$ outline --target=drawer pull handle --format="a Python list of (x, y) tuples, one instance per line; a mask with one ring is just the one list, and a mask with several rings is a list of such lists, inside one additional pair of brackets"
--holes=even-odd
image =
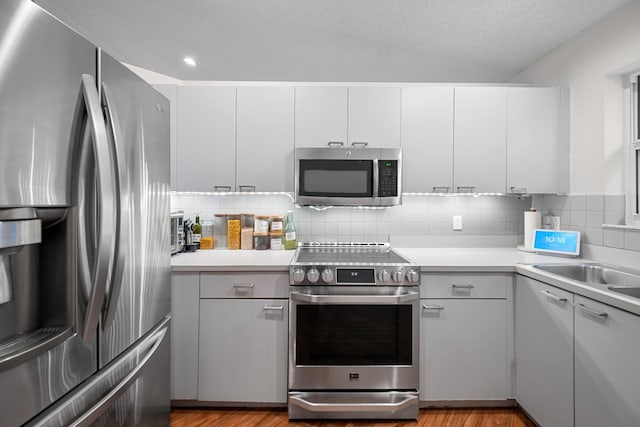
[(568, 299), (563, 297), (560, 297), (554, 294), (547, 290), (543, 290), (540, 292), (546, 296), (557, 302), (562, 303), (567, 303), (568, 301)]
[(462, 289), (466, 289), (469, 290), (474, 288), (475, 286), (471, 284), (452, 284), (452, 288), (454, 288), (454, 290)]
[(580, 304), (577, 304), (577, 307), (586, 313), (590, 315), (595, 316), (602, 319), (606, 319), (609, 315), (605, 312), (601, 312), (588, 307), (583, 304), (578, 303)]
[(444, 306), (440, 305), (424, 305), (421, 307), (425, 310), (444, 310), (445, 308)]
[(284, 307), (281, 305), (279, 306), (265, 306), (262, 308), (266, 311), (283, 311)]
[(245, 284), (241, 283), (237, 283), (232, 286), (236, 289), (239, 289), (246, 290), (254, 288), (254, 283), (247, 283)]

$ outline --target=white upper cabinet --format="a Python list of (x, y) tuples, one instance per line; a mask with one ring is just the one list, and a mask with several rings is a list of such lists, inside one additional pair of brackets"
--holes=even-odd
[(251, 186), (257, 191), (293, 191), (293, 181), (294, 117), (294, 87), (258, 86), (237, 87), (237, 157), (236, 178), (238, 187), (243, 186)]
[(295, 147), (325, 147), (331, 141), (347, 143), (347, 88), (343, 87), (305, 86), (295, 88)]
[(454, 141), (454, 192), (477, 192), (481, 193), (490, 192), (505, 193), (506, 167), (507, 88), (503, 87), (455, 87)]
[(177, 85), (169, 84), (152, 85), (157, 90), (170, 101), (170, 187), (173, 191), (177, 189), (176, 181), (177, 181), (176, 161), (177, 147), (177, 118), (178, 104), (177, 100), (178, 96), (178, 89)]
[(236, 156), (235, 152), (236, 134), (236, 87), (196, 86), (180, 86), (178, 90), (177, 131), (176, 170), (176, 191), (214, 191), (216, 186), (228, 187), (231, 192), (235, 188), (235, 166)]
[(402, 135), (404, 192), (452, 192), (454, 128), (453, 124), (454, 114), (454, 87), (435, 87), (406, 87), (402, 89), (401, 123)]
[(348, 145), (359, 142), (368, 142), (368, 147), (383, 148), (401, 148), (401, 88), (397, 87), (349, 87), (348, 92)]
[(526, 193), (556, 193), (561, 191), (560, 184), (559, 166), (565, 162), (560, 162), (559, 142), (560, 128), (560, 91), (556, 88), (508, 88), (507, 147), (507, 192)]

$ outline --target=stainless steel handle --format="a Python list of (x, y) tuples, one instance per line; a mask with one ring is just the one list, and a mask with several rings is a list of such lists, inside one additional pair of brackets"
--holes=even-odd
[(414, 301), (419, 299), (419, 292), (409, 292), (397, 295), (318, 295), (300, 292), (291, 292), (289, 297), (293, 300), (310, 303), (323, 304), (328, 304), (332, 303), (336, 304), (346, 304), (361, 303), (365, 304), (369, 303), (374, 304), (399, 304)]
[(118, 159), (122, 157), (118, 153), (120, 137), (120, 124), (109, 87), (103, 83), (102, 88), (104, 109), (108, 124), (111, 131), (112, 139), (112, 147), (114, 158), (114, 169), (113, 173), (116, 178), (115, 197), (116, 195), (116, 209), (119, 214), (116, 220), (116, 238), (114, 262), (115, 264), (113, 268), (114, 273), (110, 285), (107, 290), (106, 305), (103, 315), (102, 329), (105, 330), (110, 326), (114, 319), (123, 280), (125, 263), (128, 258), (127, 253), (127, 248), (124, 243), (127, 239), (123, 234), (125, 230), (129, 230), (128, 223), (128, 215), (122, 210), (122, 184), (126, 178), (124, 174), (125, 168), (120, 167)]
[(584, 305), (584, 304), (579, 303), (575, 305), (583, 311), (588, 314), (597, 317), (601, 319), (605, 319), (608, 317), (608, 313), (598, 311)]
[(353, 147), (361, 146), (359, 147), (364, 148), (367, 146), (368, 146), (368, 142), (367, 142), (361, 141), (363, 142), (352, 142), (351, 145)]
[(425, 304), (421, 307), (425, 310), (444, 310), (445, 308), (444, 306), (440, 305), (429, 305)]
[(528, 192), (526, 187), (521, 187), (512, 186), (510, 187), (510, 191), (511, 193), (520, 194), (527, 194)]
[(238, 186), (239, 192), (255, 192), (256, 190), (256, 186), (254, 185), (240, 185)]
[[(82, 337), (85, 342), (92, 341), (96, 333), (101, 314), (105, 296), (106, 287), (111, 278), (116, 239), (113, 233), (116, 224), (117, 216), (115, 193), (115, 177), (113, 173), (112, 156), (107, 136), (105, 122), (101, 111), (99, 98), (94, 79), (91, 75), (83, 74), (82, 79), (81, 92), (79, 99), (83, 104), (88, 117), (96, 161), (96, 171), (98, 179), (99, 229), (97, 235), (97, 250), (95, 262), (91, 276), (91, 289), (85, 315)], [(85, 269), (91, 269), (87, 253), (79, 249), (79, 258)]]
[(449, 186), (434, 186), (432, 192), (435, 193), (449, 193), (451, 189), (451, 187)]
[(268, 311), (283, 311), (284, 309), (285, 308), (281, 305), (279, 306), (265, 306), (264, 305), (263, 310)]
[(330, 141), (326, 144), (330, 147), (344, 147), (344, 142), (340, 141)]
[(457, 186), (457, 192), (460, 193), (474, 193), (476, 188), (475, 186)]
[(465, 290), (469, 290), (475, 288), (475, 286), (471, 284), (455, 284), (455, 283), (451, 285), (454, 290), (465, 289)]
[(374, 159), (373, 164), (373, 197), (375, 198), (379, 197), (379, 170), (378, 159)]
[(5, 341), (4, 345), (0, 345), (0, 372), (4, 371), (19, 365), (39, 355), (60, 344), (73, 335), (75, 332), (72, 327), (64, 328), (48, 327), (25, 333), (11, 339)]
[(214, 186), (214, 192), (231, 192), (232, 188), (231, 186), (215, 185)]
[(329, 403), (311, 402), (300, 396), (295, 396), (289, 395), (289, 402), (292, 404), (313, 412), (347, 412), (364, 411), (385, 412), (398, 411), (414, 405), (418, 400), (418, 396), (408, 396), (398, 402), (368, 403)]
[(568, 302), (568, 299), (563, 297), (560, 297), (547, 290), (542, 290), (541, 293), (548, 297), (557, 302), (564, 303)]
[(247, 284), (240, 283), (236, 283), (232, 286), (236, 289), (249, 289), (254, 288), (254, 283), (245, 283)]

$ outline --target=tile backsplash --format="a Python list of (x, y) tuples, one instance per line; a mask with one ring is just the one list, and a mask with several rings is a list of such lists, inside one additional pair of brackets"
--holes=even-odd
[[(476, 196), (468, 195), (405, 195), (401, 206), (375, 209), (359, 208), (331, 208), (324, 210), (295, 206), (290, 195), (285, 193), (269, 194), (224, 194), (172, 193), (171, 200), (172, 209), (182, 209), (186, 218), (194, 218), (197, 211), (203, 220), (212, 219), (216, 213), (250, 213), (267, 215), (284, 214), (286, 210), (293, 210), (300, 241), (371, 241), (388, 242), (392, 236), (486, 236), (489, 240), (493, 236), (523, 235), (523, 212), (531, 207), (531, 198), (487, 195)], [(462, 231), (453, 231), (453, 215), (462, 216)]]

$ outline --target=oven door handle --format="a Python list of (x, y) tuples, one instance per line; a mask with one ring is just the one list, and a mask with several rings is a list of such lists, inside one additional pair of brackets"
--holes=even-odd
[(295, 301), (319, 304), (364, 304), (368, 303), (379, 304), (400, 304), (419, 300), (419, 292), (409, 292), (398, 295), (318, 295), (309, 293), (297, 292), (290, 292), (290, 298)]
[(359, 403), (311, 402), (300, 396), (296, 396), (289, 394), (289, 403), (300, 407), (312, 412), (359, 412), (363, 411), (376, 412), (383, 412), (398, 411), (409, 407), (416, 404), (418, 400), (418, 396), (414, 395), (407, 396), (402, 400), (398, 402), (365, 402)]

